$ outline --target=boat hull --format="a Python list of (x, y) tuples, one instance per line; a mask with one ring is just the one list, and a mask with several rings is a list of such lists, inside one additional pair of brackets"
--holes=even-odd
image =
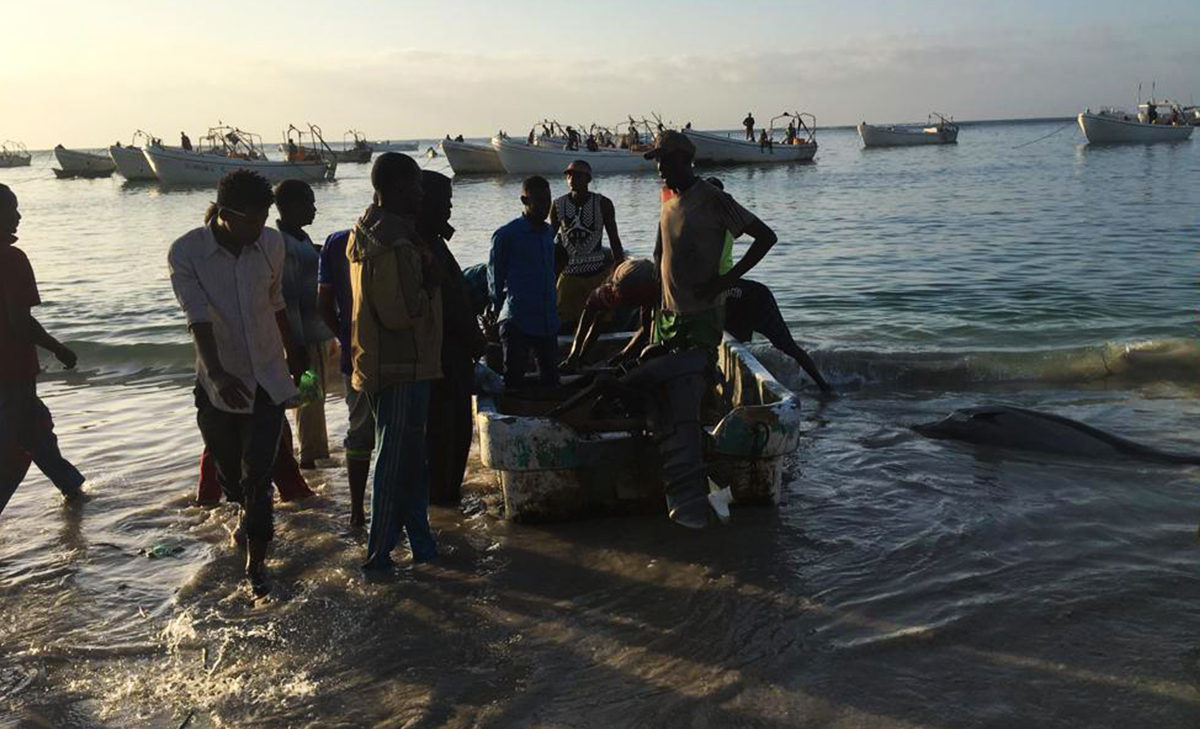
[(818, 148), (817, 143), (785, 144), (775, 144), (763, 147), (756, 142), (692, 130), (684, 130), (683, 134), (689, 138), (696, 147), (695, 163), (700, 164), (741, 164), (810, 162), (814, 157)]
[(336, 162), (319, 161), (294, 163), (281, 161), (239, 159), (182, 150), (152, 147), (142, 151), (161, 184), (180, 186), (215, 185), (228, 173), (243, 169), (255, 171), (271, 182), (280, 182), (287, 179), (299, 179), (312, 183), (332, 180), (336, 170)]
[(363, 148), (343, 150), (333, 152), (334, 158), (340, 163), (361, 164), (365, 164), (371, 161), (374, 152), (373, 148)]
[(941, 129), (930, 127), (919, 130), (912, 130), (875, 126), (864, 123), (860, 123), (857, 128), (864, 147), (925, 146), (923, 145), (956, 144), (958, 130), (949, 128)]
[(110, 146), (109, 154), (118, 172), (128, 180), (134, 181), (143, 180), (156, 180), (157, 176), (147, 161), (141, 147), (122, 147)]
[(10, 154), (12, 155), (0, 155), (0, 168), (9, 168), (30, 166), (31, 162), (31, 155)]
[(1135, 143), (1177, 142), (1189, 140), (1195, 127), (1186, 124), (1177, 126), (1162, 124), (1149, 124), (1131, 119), (1127, 120), (1107, 115), (1080, 113), (1077, 119), (1079, 125), (1090, 144)]
[(447, 161), (455, 174), (502, 174), (506, 171), (495, 148), (489, 145), (444, 140), (441, 144), (442, 151)]
[[(495, 484), (503, 499), (505, 519), (528, 522), (553, 522), (617, 513), (665, 511), (659, 451), (643, 427), (584, 432), (560, 420), (542, 416), (502, 412), (496, 397), (482, 394), (474, 398), (482, 463), (495, 474)], [(705, 466), (717, 485), (730, 488), (738, 503), (780, 504), (784, 502), (782, 482), (786, 458), (797, 450), (803, 433), (799, 399), (771, 375), (743, 345), (727, 336), (719, 351), (718, 363), (726, 383), (714, 394), (731, 408), (715, 427), (705, 429)], [(620, 346), (629, 335), (604, 335)]]
[(569, 150), (530, 145), (507, 139), (493, 139), (492, 144), (506, 172), (510, 174), (533, 175), (560, 175), (573, 160), (586, 160), (591, 167), (594, 175), (647, 172), (655, 170), (655, 163), (639, 154), (621, 150), (605, 150), (590, 152), (585, 149)]
[(116, 167), (111, 158), (95, 154), (75, 151), (59, 147), (53, 151), (60, 168), (54, 171), (59, 178), (86, 177), (108, 177), (115, 171)]

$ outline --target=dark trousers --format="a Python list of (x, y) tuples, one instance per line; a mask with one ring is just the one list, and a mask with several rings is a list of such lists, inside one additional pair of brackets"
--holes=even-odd
[(529, 365), (530, 353), (536, 359), (539, 370), (539, 381), (543, 384), (555, 385), (559, 382), (558, 369), (560, 354), (556, 335), (530, 336), (521, 331), (510, 321), (506, 321), (501, 324), (501, 340), (503, 348), (504, 366), (503, 378), (506, 387), (514, 387), (522, 385)]
[(387, 386), (369, 395), (376, 426), (376, 441), (370, 523), (365, 568), (386, 568), (392, 564), (391, 553), (398, 544), (402, 532), (407, 536), (413, 560), (417, 562), (430, 560), (437, 555), (436, 544), (428, 520), (429, 477), (425, 438), (430, 399), (430, 382), (422, 381)]
[(285, 408), (273, 403), (269, 395), (260, 387), (256, 388), (252, 413), (231, 413), (215, 408), (202, 387), (197, 385), (195, 392), (198, 425), (207, 450), (215, 464), (219, 483), (228, 500), (241, 504), (240, 524), (249, 541), (273, 539), (273, 514), (271, 474), (278, 450)]
[(430, 502), (439, 505), (459, 505), (461, 498), (461, 488), (467, 464), (473, 433), (471, 393), (474, 377), (473, 362), (468, 358), (462, 361), (450, 361), (444, 357), (443, 364), (444, 378), (433, 382), (426, 437), (430, 477)]
[(53, 429), (53, 421), (49, 410), (36, 394), (36, 380), (32, 379), (0, 383), (0, 513), (4, 509), (13, 494), (26, 475), (31, 462), (64, 494), (71, 494), (79, 491), (85, 479), (75, 467), (62, 456)]

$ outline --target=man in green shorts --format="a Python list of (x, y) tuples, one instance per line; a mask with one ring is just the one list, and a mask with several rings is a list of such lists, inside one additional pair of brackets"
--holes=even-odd
[[(777, 241), (775, 233), (728, 194), (696, 176), (693, 167), (695, 147), (684, 134), (669, 130), (661, 134), (657, 145), (645, 157), (656, 161), (664, 187), (655, 259), (659, 266), (662, 290), (662, 303), (655, 322), (653, 341), (674, 348), (694, 347), (709, 350), (713, 359), (724, 334), (724, 293), (759, 262)], [(721, 271), (727, 231), (735, 239), (743, 234), (752, 237), (753, 243), (743, 258), (726, 272)]]

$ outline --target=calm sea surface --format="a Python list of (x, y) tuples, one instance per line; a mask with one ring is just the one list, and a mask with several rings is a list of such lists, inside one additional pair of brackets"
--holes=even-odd
[[(1002, 402), (1058, 413), (1163, 449), (1200, 454), (1200, 351), (1195, 344), (1200, 276), (1200, 143), (1089, 148), (1076, 129), (1053, 123), (964, 125), (958, 146), (863, 151), (853, 130), (823, 131), (815, 165), (715, 168), (727, 190), (776, 230), (781, 242), (750, 276), (772, 286), (790, 326), (844, 396), (822, 403), (793, 363), (761, 344), (754, 349), (781, 380), (804, 393), (810, 431), (790, 464), (785, 507), (737, 510), (730, 526), (694, 535), (655, 515), (534, 528), (497, 521), (477, 508), (432, 510), (446, 554), (437, 565), (367, 582), (358, 570), (363, 539), (347, 528), (348, 496), (340, 467), (314, 473), (318, 498), (279, 508), (274, 599), (254, 605), (241, 586), (227, 536), (234, 512), (190, 506), (200, 446), (190, 394), (191, 347), (166, 277), (170, 241), (199, 223), (214, 192), (110, 181), (56, 181), (42, 152), (28, 169), (0, 171), (21, 199), (21, 245), (33, 261), (42, 294), (41, 322), (80, 353), (79, 371), (67, 373), (47, 358), (40, 390), (54, 414), (63, 450), (89, 478), (90, 504), (68, 509), (35, 469), (0, 518), (0, 727), (177, 727), (193, 711), (192, 727), (835, 727), (1194, 726), (1200, 723), (1200, 496), (1195, 468), (1014, 453), (923, 439), (908, 428), (961, 407)], [(519, 179), (497, 177), (456, 180), (453, 248), (463, 265), (485, 261), (491, 231), (519, 213)], [(643, 175), (598, 178), (593, 187), (613, 199), (626, 250), (650, 255), (658, 216), (658, 179)], [(318, 187), (314, 240), (349, 226), (369, 201), (369, 166), (342, 165), (336, 182)], [(331, 398), (327, 410), (335, 446), (345, 428), (344, 407)], [(489, 478), (474, 459), (472, 481)]]

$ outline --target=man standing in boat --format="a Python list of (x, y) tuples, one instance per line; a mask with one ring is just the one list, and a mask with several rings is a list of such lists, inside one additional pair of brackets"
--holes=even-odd
[(754, 132), (756, 122), (751, 112), (748, 112), (747, 116), (742, 123), (745, 129), (745, 139), (752, 142), (756, 139)]
[[(660, 176), (666, 188), (661, 212), (655, 258), (659, 265), (662, 295), (661, 307), (655, 323), (655, 341), (674, 348), (695, 347), (710, 350), (713, 359), (723, 336), (724, 316), (724, 292), (732, 287), (765, 256), (778, 239), (775, 233), (759, 219), (740, 205), (728, 194), (696, 176), (693, 167), (695, 147), (684, 134), (669, 130), (662, 134), (657, 145), (644, 157), (656, 160)], [(727, 230), (735, 239), (744, 233), (754, 239), (744, 258), (726, 272), (720, 272)]]
[(36, 379), (40, 369), (36, 348), (41, 347), (52, 353), (68, 369), (74, 369), (77, 359), (75, 353), (48, 333), (32, 315), (31, 308), (41, 304), (32, 267), (25, 253), (15, 245), (20, 219), (17, 196), (6, 186), (0, 183), (0, 513), (27, 473), (32, 461), (70, 502), (84, 500), (82, 488), (85, 479), (75, 467), (62, 456), (53, 429), (52, 415), (36, 393)]
[[(568, 331), (573, 330), (580, 317), (589, 294), (604, 281), (611, 269), (623, 261), (624, 253), (615, 219), (615, 209), (611, 200), (604, 196), (590, 191), (589, 186), (592, 179), (592, 168), (585, 160), (575, 160), (568, 165), (564, 172), (569, 192), (555, 200), (550, 213), (550, 225), (555, 234), (555, 244), (567, 261), (557, 280), (557, 309), (561, 323)], [(602, 240), (607, 232), (610, 250), (603, 247)]]
[(181, 148), (186, 151), (191, 151), (193, 148), (192, 143), (190, 139), (186, 133), (181, 131)]

